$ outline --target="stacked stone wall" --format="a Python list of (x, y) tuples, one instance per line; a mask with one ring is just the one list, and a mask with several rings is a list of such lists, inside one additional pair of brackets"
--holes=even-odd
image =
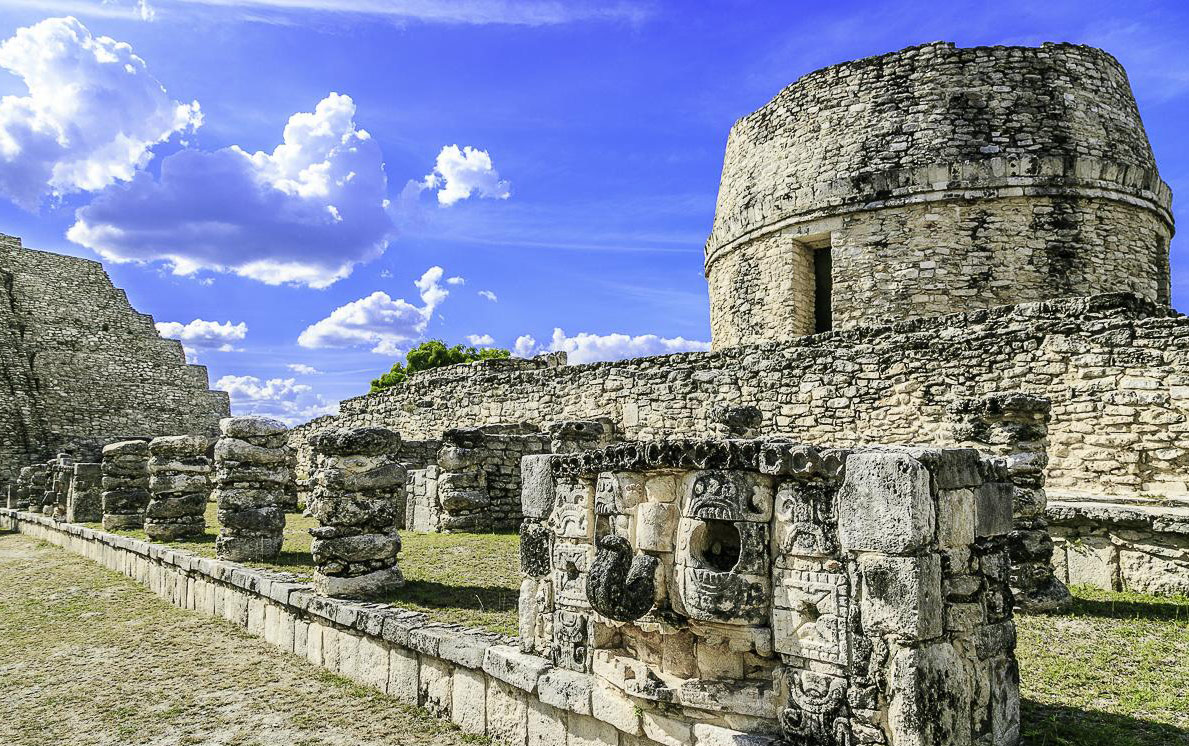
[(229, 415), (229, 400), (226, 392), (210, 391), (206, 367), (187, 364), (179, 341), (160, 338), (150, 315), (138, 313), (97, 262), (23, 248), (17, 238), (0, 235), (0, 365), (0, 373), (11, 385), (0, 387), (0, 410), (15, 413), (0, 429), (0, 464), (7, 475), (45, 451), (72, 450), (79, 444), (91, 449), (126, 437), (216, 433), (218, 420)]
[(1189, 460), (1189, 319), (1131, 296), (1110, 295), (1083, 299), (1042, 302), (807, 337), (781, 344), (562, 367), (489, 368), (481, 364), (458, 367), (440, 376), (418, 375), (395, 390), (342, 401), (339, 426), (385, 426), (412, 438), (436, 438), (450, 428), (520, 420), (539, 422), (609, 416), (629, 440), (675, 435), (704, 436), (713, 433), (712, 412), (722, 406), (752, 406), (759, 411), (758, 435), (780, 434), (830, 445), (881, 442), (952, 442), (952, 402), (995, 392), (1018, 391), (1044, 396), (1052, 402), (1048, 488), (1114, 494), (1189, 494), (1185, 473)]
[(1017, 302), (1109, 292), (1131, 292), (1159, 303), (1169, 301), (1168, 245), (1172, 233), (1171, 192), (1160, 178), (1125, 72), (1114, 58), (1098, 49), (1064, 44), (958, 49), (945, 42), (828, 67), (803, 77), (733, 127), (728, 140), (714, 226), (706, 248), (714, 347), (782, 340), (813, 332), (813, 294), (803, 259), (808, 247), (832, 246), (834, 327), (843, 328)]

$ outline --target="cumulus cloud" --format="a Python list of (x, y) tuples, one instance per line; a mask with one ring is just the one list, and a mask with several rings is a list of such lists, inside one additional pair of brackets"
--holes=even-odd
[(448, 295), (448, 290), (441, 285), (443, 271), (440, 266), (430, 267), (414, 284), (418, 288), (422, 305), (417, 306), (402, 299), (393, 299), (387, 293), (379, 291), (336, 308), (329, 316), (309, 326), (299, 335), (298, 344), (308, 348), (336, 348), (372, 345), (371, 352), (387, 355), (399, 355), (403, 345), (422, 336), (435, 310)]
[(156, 329), (161, 336), (176, 339), (191, 347), (199, 349), (217, 349), (221, 351), (230, 351), (234, 349), (234, 343), (244, 339), (248, 331), (246, 323), (218, 322), (195, 319), (189, 323), (173, 322), (156, 322)]
[(513, 349), (513, 354), (518, 357), (524, 358), (528, 358), (532, 357), (538, 353), (538, 349), (537, 342), (533, 336), (525, 334), (518, 337), (515, 341)]
[(469, 146), (460, 149), (457, 145), (443, 146), (437, 157), (434, 169), (420, 181), (410, 180), (402, 190), (400, 201), (405, 212), (411, 212), (417, 196), (423, 191), (436, 189), (438, 204), (447, 207), (473, 196), (502, 200), (510, 197), (510, 182), (501, 179), (488, 152)]
[(498, 299), (495, 293), (489, 290), (482, 290), (478, 292), (480, 296), (492, 302), (497, 302)]
[(224, 375), (215, 384), (215, 388), (229, 392), (233, 412), (238, 415), (254, 414), (265, 415), (279, 419), (290, 425), (295, 425), (321, 415), (335, 413), (338, 407), (328, 403), (308, 385), (298, 383), (292, 378), (276, 378), (263, 380), (255, 376)]
[(303, 375), (320, 375), (322, 372), (316, 368), (302, 363), (295, 363), (293, 364), (288, 364), (287, 368), (296, 373)]
[(547, 348), (540, 347), (531, 335), (524, 335), (515, 340), (514, 353), (520, 357), (528, 357), (548, 351), (566, 351), (568, 362), (577, 364), (692, 351), (706, 351), (710, 349), (710, 343), (680, 337), (664, 338), (652, 334), (635, 336), (617, 333), (602, 335), (580, 333), (574, 336), (567, 336), (561, 328), (555, 328), (550, 342)]
[(489, 334), (478, 335), (472, 334), (465, 337), (472, 346), (489, 346), (494, 345), (495, 339)]
[(451, 285), (465, 285), (465, 278), (460, 276), (455, 276), (453, 277), (447, 278), (446, 282)]
[(349, 275), (356, 265), (374, 259), (384, 251), (394, 228), (387, 209), (387, 183), (380, 149), (367, 131), (356, 127), (355, 104), (349, 96), (332, 93), (317, 104), (314, 111), (293, 114), (284, 129), (282, 143), (271, 152), (248, 153), (235, 145), (215, 151), (183, 150), (162, 160), (159, 177), (140, 171), (125, 188), (104, 190), (91, 204), (78, 210), (67, 237), (114, 262), (165, 262), (177, 274), (190, 275), (201, 270), (228, 272), (270, 284), (292, 284), (323, 288)]
[(130, 181), (152, 158), (151, 148), (176, 134), (190, 132), (201, 125), (202, 117), (198, 102), (182, 103), (172, 99), (129, 45), (104, 36), (96, 37), (75, 17), (50, 18), (20, 30), (0, 45), (0, 67), (22, 79), (28, 93), (0, 97), (0, 193), (23, 208), (34, 211), (46, 196), (61, 196), (72, 192), (100, 190), (117, 182)]

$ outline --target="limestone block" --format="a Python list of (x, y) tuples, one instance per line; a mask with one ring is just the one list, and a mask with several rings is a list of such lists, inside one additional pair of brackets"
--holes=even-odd
[(694, 746), (777, 746), (777, 739), (759, 735), (750, 734), (706, 723), (695, 723), (692, 728), (693, 742)]
[(1084, 584), (1107, 590), (1117, 590), (1116, 581), (1118, 574), (1118, 553), (1111, 541), (1103, 537), (1089, 536), (1078, 541), (1067, 543), (1066, 560), (1069, 584), (1073, 585)]
[(632, 700), (612, 685), (600, 679), (596, 681), (591, 694), (591, 705), (593, 717), (610, 724), (620, 731), (629, 735), (637, 735), (641, 734), (640, 716), (639, 711)]
[(261, 416), (241, 416), (221, 419), (219, 424), (222, 435), (232, 438), (244, 439), (274, 436), (284, 434), (287, 430), (287, 426), (278, 420)]
[(971, 746), (970, 714), (972, 697), (967, 664), (962, 661), (952, 645), (946, 642), (935, 642), (921, 647), (901, 649), (894, 654), (889, 675), (889, 699), (888, 722), (893, 746), (931, 746), (936, 743), (951, 746)]
[(1184, 561), (1178, 562), (1143, 551), (1121, 548), (1118, 555), (1119, 578), (1122, 589), (1130, 591), (1159, 595), (1189, 595), (1189, 557)]
[(486, 708), (487, 720), (487, 735), (495, 742), (509, 746), (524, 746), (527, 742), (527, 724), (528, 702), (524, 691), (496, 679), (488, 679)]
[(986, 482), (975, 489), (976, 537), (1000, 536), (1009, 533), (1013, 527), (1013, 488), (1011, 482)]
[(419, 674), (419, 698), (421, 706), (439, 717), (449, 717), (452, 710), (452, 697), (453, 691), (452, 672), (453, 668), (447, 663), (438, 659), (428, 656), (421, 656)]
[(876, 635), (886, 634), (913, 640), (931, 639), (940, 635), (943, 627), (940, 558), (937, 554), (909, 557), (898, 557), (875, 554), (864, 554), (859, 556), (859, 566), (863, 577), (861, 615), (864, 632)]
[(455, 668), (452, 676), (451, 719), (465, 733), (480, 735), (486, 734), (486, 703), (487, 699), (486, 686), (487, 677), (480, 671), (474, 671), (463, 668)]
[(929, 543), (934, 538), (936, 519), (928, 472), (922, 464), (906, 454), (891, 452), (865, 452), (851, 454), (846, 461), (846, 477), (839, 491), (838, 529), (843, 549), (854, 551), (872, 551), (890, 554), (908, 554)]
[(644, 710), (641, 715), (641, 724), (645, 736), (664, 746), (686, 746), (693, 742), (692, 727), (688, 721), (668, 717), (652, 711)]
[(417, 706), (419, 699), (420, 684), (419, 671), (420, 666), (417, 653), (401, 647), (389, 647), (389, 678), (386, 691), (390, 695), (407, 704)]
[(635, 545), (638, 550), (645, 551), (668, 552), (673, 551), (677, 523), (677, 512), (674, 505), (661, 503), (647, 502), (638, 505), (636, 509), (635, 536), (636, 540)]
[(521, 502), (522, 512), (525, 517), (541, 520), (548, 519), (554, 507), (555, 498), (551, 468), (551, 455), (546, 454), (528, 455), (521, 458)]
[(562, 669), (552, 669), (543, 674), (538, 682), (539, 696), (542, 702), (557, 708), (584, 715), (591, 715), (591, 694), (594, 680), (591, 675)]
[(967, 547), (974, 543), (976, 532), (976, 505), (974, 491), (968, 488), (943, 490), (938, 493), (938, 542), (941, 547)]
[(488, 648), (485, 655), (483, 670), (489, 675), (529, 693), (535, 692), (538, 680), (543, 673), (550, 668), (550, 663), (545, 659), (522, 653), (515, 647), (494, 645)]
[(693, 471), (684, 476), (681, 487), (681, 516), (705, 520), (767, 522), (772, 518), (774, 494), (772, 478), (744, 471)]
[(850, 605), (849, 579), (845, 573), (777, 569), (774, 573), (774, 605), (772, 616), (774, 647), (777, 652), (798, 656), (811, 660), (844, 665), (848, 660), (848, 638), (846, 627)]
[(527, 743), (531, 746), (553, 746), (566, 743), (567, 719), (567, 713), (544, 703), (535, 698), (529, 698), (528, 702), (527, 723)]
[(619, 742), (618, 731), (611, 725), (594, 718), (575, 714), (570, 714), (568, 724), (566, 746), (618, 746)]
[(390, 678), (390, 654), (388, 646), (373, 638), (365, 635), (360, 637), (355, 659), (355, 672), (352, 678), (360, 684), (382, 692), (387, 692)]

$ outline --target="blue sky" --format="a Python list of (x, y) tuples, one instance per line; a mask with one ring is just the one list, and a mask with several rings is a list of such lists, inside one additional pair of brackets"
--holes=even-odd
[[(726, 134), (734, 120), (760, 106), (786, 84), (820, 66), (940, 39), (964, 46), (1069, 41), (1103, 46), (1126, 65), (1164, 178), (1178, 195), (1189, 194), (1189, 140), (1181, 136), (1189, 116), (1189, 6), (1183, 2), (755, 2), (561, 2), (534, 0), (0, 0), (0, 95), (15, 97), (0, 108), (0, 146), (0, 231), (21, 236), (29, 246), (94, 258), (98, 255), (139, 310), (150, 313), (232, 392), (236, 412), (269, 412), (294, 421), (330, 410), (339, 399), (367, 391), (367, 383), (420, 338), (475, 339), (528, 352), (561, 346), (579, 360), (697, 348), (710, 338), (701, 250), (711, 223)], [(1180, 237), (1173, 241), (1174, 303), (1189, 306), (1189, 251)], [(1177, 219), (1184, 222), (1187, 202), (1177, 199)]]

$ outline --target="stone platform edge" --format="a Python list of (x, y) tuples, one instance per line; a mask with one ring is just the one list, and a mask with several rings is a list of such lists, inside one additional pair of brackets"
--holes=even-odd
[(387, 605), (325, 598), (315, 594), (310, 583), (296, 582), (285, 574), (194, 555), (186, 551), (7, 508), (0, 508), (0, 528), (25, 534), (83, 556), (139, 582), (175, 606), (233, 622), (285, 652), (457, 724), (464, 733), (482, 735), (507, 746), (542, 744), (561, 746), (679, 746), (772, 746), (776, 739), (695, 723), (650, 710), (650, 702), (631, 698), (595, 675), (554, 668), (549, 660), (520, 652), (516, 639), (456, 625), (436, 623), (428, 615)]

